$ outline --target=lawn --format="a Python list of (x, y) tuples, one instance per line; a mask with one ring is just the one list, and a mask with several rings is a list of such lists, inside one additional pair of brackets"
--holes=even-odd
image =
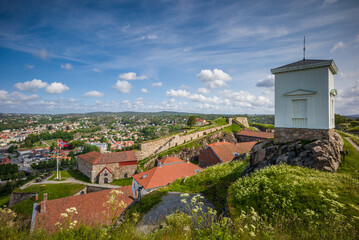
[(120, 179), (113, 179), (113, 182), (109, 184), (113, 185), (124, 186), (128, 186), (132, 184), (132, 177), (128, 178)]
[[(23, 190), (19, 189), (14, 190), (15, 193), (37, 193), (39, 198), (38, 202), (42, 201), (44, 193), (48, 193), (48, 200), (56, 199), (71, 196), (86, 186), (81, 184), (65, 183), (59, 184), (42, 184), (32, 185)], [(27, 199), (12, 207), (17, 213), (27, 216), (31, 216), (33, 204), (36, 202), (31, 199)]]
[[(73, 170), (70, 169), (66, 170), (61, 171), (61, 181), (63, 181), (69, 178), (74, 178), (74, 179), (88, 183), (90, 183), (90, 179), (86, 176), (77, 170)], [(56, 176), (56, 171), (53, 171), (54, 176), (53, 176), (48, 180), (55, 180)]]
[(348, 151), (350, 153), (349, 154), (345, 156), (345, 161), (342, 161), (339, 168), (337, 172), (347, 174), (359, 180), (359, 152), (344, 138), (347, 136), (351, 137), (345, 133), (341, 132), (337, 131), (342, 137), (344, 141), (344, 151)]
[(228, 126), (223, 129), (224, 132), (236, 132), (234, 133), (238, 132), (243, 129), (240, 125), (236, 124), (232, 124), (231, 126)]

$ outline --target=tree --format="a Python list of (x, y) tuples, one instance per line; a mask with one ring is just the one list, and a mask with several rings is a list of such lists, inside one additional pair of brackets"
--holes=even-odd
[(187, 123), (187, 124), (191, 129), (196, 123), (196, 116), (193, 116), (193, 115), (189, 117)]
[(12, 153), (11, 154), (15, 153), (17, 149), (17, 145), (13, 145), (8, 149), (8, 153)]
[(94, 151), (100, 152), (100, 150), (97, 146), (89, 144), (84, 144), (82, 154)]

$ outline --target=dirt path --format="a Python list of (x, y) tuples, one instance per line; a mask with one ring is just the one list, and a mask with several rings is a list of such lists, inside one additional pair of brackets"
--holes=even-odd
[(349, 141), (356, 150), (359, 151), (359, 146), (348, 137), (345, 137), (345, 139)]

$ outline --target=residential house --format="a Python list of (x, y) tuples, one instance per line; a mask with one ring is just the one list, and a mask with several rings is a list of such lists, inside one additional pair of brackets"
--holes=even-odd
[(257, 142), (251, 142), (237, 143), (235, 144), (227, 142), (222, 142), (218, 143), (215, 143), (207, 145), (207, 148), (200, 154), (198, 158), (199, 162), (199, 166), (203, 168), (211, 166), (216, 164), (230, 162), (235, 159), (240, 157), (243, 154), (251, 150), (252, 148)]
[(101, 153), (94, 151), (87, 153), (77, 156), (77, 169), (85, 175), (89, 177), (92, 183), (97, 182), (101, 184), (106, 183), (110, 183), (114, 179), (127, 178), (131, 176), (136, 173), (137, 169), (137, 158), (134, 151), (129, 151), (106, 153)]
[(202, 170), (202, 168), (188, 161), (186, 162), (178, 158), (174, 157), (168, 157), (158, 161), (158, 166), (151, 169), (137, 174), (132, 176), (133, 180), (132, 187), (133, 193), (135, 197), (139, 197), (161, 187), (166, 186), (177, 179), (192, 176)]
[(208, 124), (210, 123), (206, 121), (206, 120), (198, 118), (196, 118), (196, 121), (195, 126), (203, 126)]
[[(113, 189), (109, 189), (86, 194), (51, 200), (47, 200), (47, 194), (44, 195), (44, 201), (33, 204), (33, 210), (31, 224), (31, 231), (42, 229), (49, 232), (54, 232), (59, 228), (56, 224), (57, 222), (64, 223), (66, 220), (60, 215), (63, 213), (69, 213), (65, 210), (75, 207), (78, 214), (73, 214), (71, 221), (77, 221), (76, 227), (83, 224), (90, 227), (102, 225), (107, 225), (112, 224), (107, 222), (108, 211), (104, 205), (108, 201), (111, 194), (110, 193)], [(119, 202), (123, 201), (126, 207), (118, 211), (116, 217), (120, 217), (124, 210), (132, 204), (134, 200), (130, 186), (115, 189), (122, 192), (122, 195), (116, 196)]]

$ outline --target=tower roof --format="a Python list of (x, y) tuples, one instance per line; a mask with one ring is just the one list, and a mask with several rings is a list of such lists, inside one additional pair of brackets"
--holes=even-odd
[(308, 59), (304, 59), (306, 60), (302, 60), (285, 65), (277, 68), (271, 69), (272, 74), (282, 73), (286, 72), (302, 70), (314, 68), (325, 67), (329, 67), (333, 74), (335, 74), (339, 71), (336, 65), (333, 60), (320, 60)]

